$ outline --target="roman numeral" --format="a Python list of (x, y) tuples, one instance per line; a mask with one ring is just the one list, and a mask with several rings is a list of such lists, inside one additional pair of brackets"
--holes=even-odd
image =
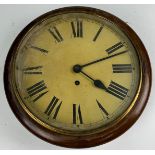
[(52, 112), (53, 116), (53, 119), (56, 119), (58, 113), (60, 109), (62, 102), (62, 100), (60, 103), (58, 98), (54, 96), (51, 101), (44, 113), (49, 116), (50, 116)]
[(45, 54), (49, 52), (48, 51), (44, 49), (34, 46), (31, 46), (31, 48), (36, 49), (34, 50), (40, 51), (40, 52)]
[(132, 72), (132, 68), (131, 64), (114, 64), (112, 65), (113, 69), (113, 73), (131, 73)]
[(96, 41), (103, 28), (103, 26), (101, 26), (97, 32), (94, 38), (93, 39), (94, 43)]
[(120, 42), (107, 49), (106, 50), (107, 53), (110, 54), (114, 52), (124, 46), (122, 42)]
[(98, 106), (103, 113), (108, 117), (109, 114), (101, 104), (96, 98), (96, 101), (98, 105)]
[(57, 28), (54, 26), (53, 28), (49, 29), (49, 31), (50, 33), (57, 42), (62, 42), (63, 40), (63, 38)]
[(34, 97), (35, 96), (35, 98), (33, 100), (33, 102), (37, 101), (39, 99), (49, 91), (45, 91), (47, 88), (43, 80), (39, 82), (38, 82), (32, 86), (28, 88), (27, 87), (27, 91), (30, 97)]
[(75, 22), (71, 22), (72, 32), (74, 37), (83, 37), (83, 25), (82, 21), (73, 21)]
[(126, 96), (128, 92), (128, 89), (118, 84), (113, 81), (112, 80), (107, 90), (109, 93), (122, 100), (124, 100), (124, 99)]
[(28, 67), (23, 69), (24, 74), (31, 74), (29, 75), (34, 74), (42, 74), (41, 68), (43, 67), (41, 66), (36, 66), (34, 67)]
[(73, 104), (73, 124), (79, 124), (77, 123), (83, 124), (82, 116), (81, 111), (80, 105)]

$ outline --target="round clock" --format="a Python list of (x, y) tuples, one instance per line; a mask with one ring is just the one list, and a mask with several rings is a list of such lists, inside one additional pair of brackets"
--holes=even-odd
[(132, 29), (120, 19), (106, 12), (97, 9), (85, 7), (66, 7), (49, 12), (41, 16), (33, 21), (18, 35), (10, 49), (9, 53), (6, 60), (4, 76), (4, 80), (6, 95), (11, 108), (18, 119), (25, 127), (40, 138), (53, 144), (68, 147), (73, 147), (77, 148), (94, 146), (105, 143), (117, 137), (126, 131), (138, 118), (142, 112), (147, 102), (151, 86), (151, 70), (149, 58), (145, 48), (140, 39)]

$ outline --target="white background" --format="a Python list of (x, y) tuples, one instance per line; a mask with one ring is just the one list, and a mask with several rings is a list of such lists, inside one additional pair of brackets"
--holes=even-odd
[[(41, 140), (33, 135), (20, 124), (12, 112), (7, 102), (5, 95), (3, 81), (3, 72), (5, 60), (6, 56), (11, 45), (13, 41), (17, 35), (27, 24), (40, 15), (46, 12), (60, 7), (68, 6), (70, 5), (0, 5), (0, 149), (64, 149), (64, 148), (49, 144)], [(137, 33), (143, 42), (145, 46), (148, 51), (151, 61), (152, 66), (152, 70), (154, 73), (155, 65), (155, 27), (155, 5), (84, 5), (86, 6), (95, 7), (109, 12), (117, 16), (129, 24)], [(121, 136), (114, 140), (106, 144), (91, 148), (92, 149), (149, 149), (155, 149), (155, 95), (152, 94), (155, 92), (155, 85), (153, 80), (152, 85), (152, 91), (147, 105), (143, 113), (137, 122), (125, 133)]]

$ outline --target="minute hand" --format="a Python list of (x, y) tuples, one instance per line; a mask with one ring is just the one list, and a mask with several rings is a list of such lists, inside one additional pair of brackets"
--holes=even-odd
[(119, 53), (109, 56), (96, 60), (83, 65), (80, 66), (83, 68), (90, 65), (97, 63), (101, 61), (103, 61), (116, 56), (123, 54), (127, 52), (128, 52), (128, 50), (124, 50), (126, 51), (123, 51)]

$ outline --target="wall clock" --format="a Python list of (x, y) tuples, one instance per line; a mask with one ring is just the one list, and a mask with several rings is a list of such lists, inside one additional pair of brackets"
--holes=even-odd
[(21, 123), (30, 131), (45, 141), (61, 146), (78, 148), (94, 146), (108, 142), (114, 139), (126, 131), (138, 118), (142, 112), (147, 102), (151, 86), (151, 70), (149, 58), (146, 49), (137, 35), (128, 25), (118, 18), (104, 11), (92, 8), (84, 7), (66, 7), (49, 12), (39, 17), (30, 23), (17, 37), (11, 47), (6, 60), (4, 76), (4, 80), (6, 95), (11, 108), (14, 113)]

